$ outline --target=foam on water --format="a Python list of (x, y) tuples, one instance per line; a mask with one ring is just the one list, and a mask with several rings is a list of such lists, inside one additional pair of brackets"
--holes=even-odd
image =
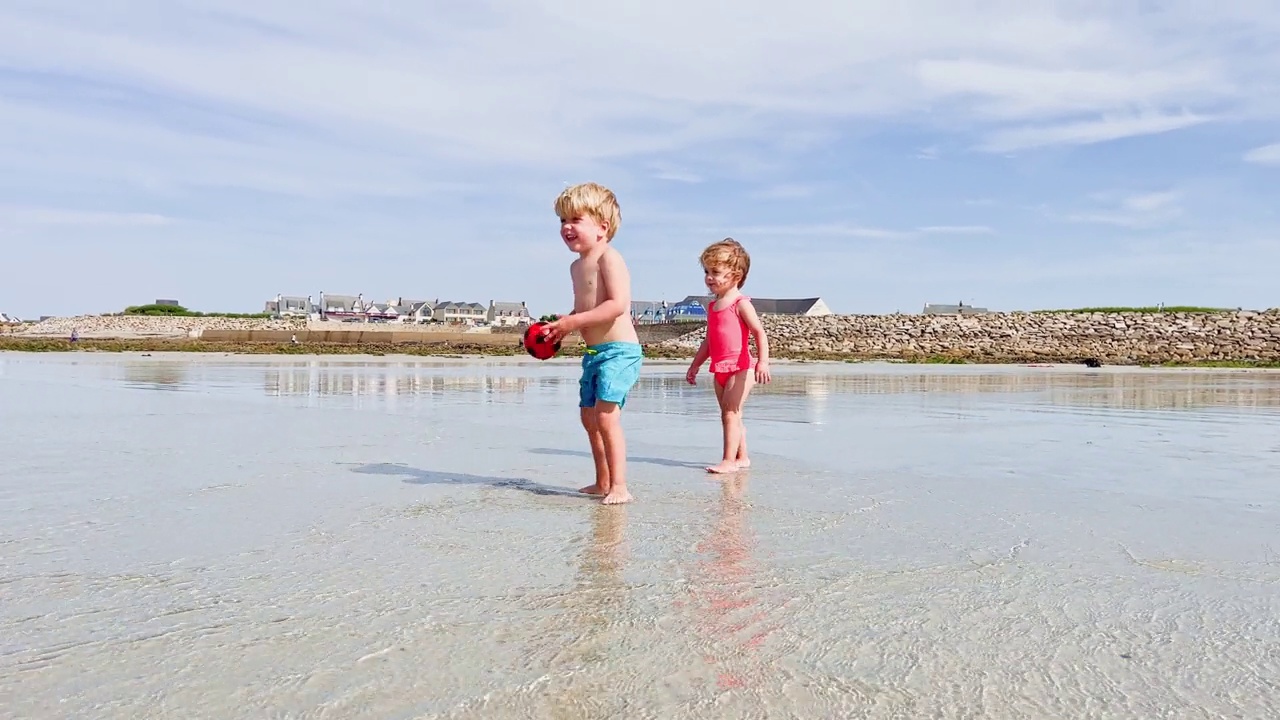
[(711, 389), (684, 385), (682, 364), (650, 363), (625, 412), (635, 505), (609, 508), (571, 492), (590, 480), (590, 462), (576, 415), (576, 371), (572, 362), (8, 354), (0, 360), (0, 717), (191, 718), (845, 717), (1024, 718), (1276, 717), (1280, 706), (1280, 374), (1261, 373), (813, 364), (779, 367), (774, 385), (757, 389), (747, 412), (754, 467), (742, 477), (716, 480), (699, 469), (718, 454), (719, 433)]

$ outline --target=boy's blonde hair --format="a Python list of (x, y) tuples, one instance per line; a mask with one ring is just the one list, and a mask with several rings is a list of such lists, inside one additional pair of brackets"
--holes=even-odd
[(615, 235), (620, 224), (620, 209), (615, 194), (607, 188), (592, 182), (587, 182), (567, 188), (555, 199), (554, 208), (558, 217), (562, 219), (588, 215), (602, 224), (607, 224), (606, 235), (607, 240), (611, 241)]
[(725, 238), (724, 240), (714, 243), (706, 248), (700, 256), (700, 262), (704, 269), (725, 268), (738, 275), (737, 287), (741, 288), (744, 284), (749, 273), (750, 265), (750, 256), (740, 243), (732, 238)]

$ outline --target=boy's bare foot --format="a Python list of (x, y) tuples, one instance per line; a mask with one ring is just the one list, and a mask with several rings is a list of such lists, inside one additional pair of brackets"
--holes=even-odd
[(611, 491), (603, 498), (602, 503), (608, 505), (630, 503), (633, 499), (627, 488), (617, 488)]
[(739, 466), (736, 462), (730, 461), (723, 461), (717, 465), (708, 467), (706, 468), (707, 472), (715, 474), (722, 474), (734, 472), (738, 470)]
[(578, 492), (590, 495), (604, 495), (607, 493), (597, 484), (593, 484), (582, 488)]

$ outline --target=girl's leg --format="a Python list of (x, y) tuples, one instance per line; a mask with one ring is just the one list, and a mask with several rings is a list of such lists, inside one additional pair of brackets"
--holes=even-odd
[[(722, 447), (726, 447), (730, 441), (728, 434), (728, 429), (723, 422), (726, 413), (725, 386), (720, 383), (718, 378), (713, 374), (712, 377), (712, 385), (714, 389), (717, 402), (722, 420)], [(718, 466), (708, 466), (707, 471), (714, 472), (713, 468)]]
[(708, 472), (717, 473), (731, 472), (739, 469), (738, 457), (745, 457), (745, 447), (743, 443), (743, 426), (741, 421), (742, 407), (753, 381), (752, 370), (744, 370), (733, 375), (728, 379), (723, 388), (717, 387), (717, 395), (720, 402), (722, 426), (724, 438), (722, 460), (718, 465), (707, 468)]
[(746, 431), (744, 421), (744, 410), (747, 399), (755, 383), (753, 370), (749, 370), (739, 374), (735, 377), (741, 380), (741, 396), (737, 398), (736, 405), (739, 428), (738, 444), (734, 459), (740, 468), (745, 468), (751, 466), (747, 451)]

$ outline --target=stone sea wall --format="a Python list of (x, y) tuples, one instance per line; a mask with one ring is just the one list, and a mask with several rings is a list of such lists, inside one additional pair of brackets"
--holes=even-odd
[[(1280, 309), (1263, 312), (1175, 313), (997, 313), (962, 316), (910, 315), (843, 315), (820, 317), (763, 316), (774, 357), (835, 356), (851, 358), (920, 359), (943, 357), (992, 362), (1080, 362), (1091, 358), (1107, 364), (1133, 364), (1217, 361), (1280, 361)], [(705, 336), (705, 327), (658, 345), (669, 350), (695, 350)]]
[[(1081, 362), (1093, 358), (1105, 364), (1152, 364), (1172, 362), (1241, 361), (1280, 362), (1280, 309), (1263, 312), (1177, 313), (998, 313), (964, 316), (894, 315), (840, 315), (823, 317), (763, 316), (775, 357), (923, 360), (933, 358), (952, 358), (980, 362)], [(302, 341), (309, 322), (303, 319), (205, 318), (126, 316), (82, 316), (50, 319), (33, 324), (5, 328), (15, 337), (68, 337), (74, 329), (83, 338), (116, 338), (120, 339), (200, 337), (205, 331), (296, 331)], [(690, 356), (706, 334), (703, 323), (639, 327), (641, 339), (654, 355)], [(372, 336), (385, 329), (389, 339), (404, 335), (422, 343), (435, 336), (430, 330), (391, 325), (315, 323), (344, 330), (366, 331)]]
[(159, 338), (190, 337), (206, 330), (289, 330), (306, 329), (306, 319), (225, 318), (207, 317), (108, 316), (85, 316), (50, 318), (27, 326), (13, 334), (17, 336), (48, 337), (69, 337), (74, 329), (82, 338), (132, 338), (155, 337)]

